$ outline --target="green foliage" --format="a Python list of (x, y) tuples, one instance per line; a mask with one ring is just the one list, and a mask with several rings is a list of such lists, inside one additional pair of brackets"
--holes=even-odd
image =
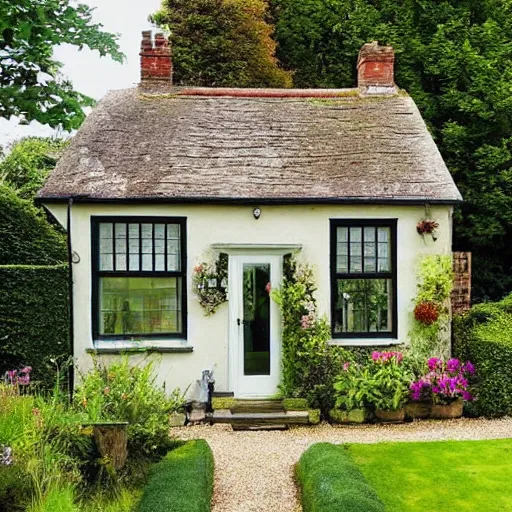
[(512, 2), (508, 0), (428, 0), (424, 1), (406, 0), (398, 4), (393, 0), (370, 2), (363, 0), (270, 0), (276, 27), (275, 36), (278, 43), (277, 55), (284, 67), (294, 71), (294, 84), (300, 87), (352, 87), (356, 85), (356, 61), (361, 45), (377, 39), (381, 44), (391, 44), (396, 50), (396, 82), (409, 92), (418, 105), (465, 200), (462, 206), (455, 210), (455, 249), (473, 251), (474, 299), (479, 300), (487, 297), (498, 299), (512, 288), (512, 252), (508, 250), (512, 243), (512, 96), (510, 90), (512, 74)]
[(171, 452), (160, 462), (151, 469), (148, 480), (138, 507), (138, 512), (209, 512), (213, 489), (213, 482), (214, 464), (212, 451), (206, 441), (202, 440), (191, 441)]
[(0, 184), (0, 265), (14, 264), (19, 265), (50, 265), (65, 262), (67, 258), (66, 242), (64, 235), (47, 221), (42, 211), (33, 206), (32, 202), (19, 198), (12, 189)]
[(0, 296), (0, 321), (2, 328), (0, 343), (0, 375), (7, 370), (27, 365), (33, 367), (32, 378), (41, 383), (42, 387), (51, 389), (55, 383), (56, 365), (68, 359), (70, 353), (68, 323), (68, 278), (67, 265), (59, 265), (43, 267), (12, 265), (10, 266), (0, 266), (0, 281), (2, 285), (2, 292)]
[(170, 31), (170, 40), (173, 51), (173, 80), (178, 85), (246, 87), (291, 87), (291, 75), (280, 68), (274, 55), (276, 46), (272, 38), (272, 27), (267, 22), (267, 2), (263, 0), (163, 0), (161, 9), (151, 17), (152, 22)]
[(431, 303), (438, 307), (439, 315), (438, 320), (429, 325), (422, 323), (414, 318), (412, 327), (409, 333), (412, 354), (417, 358), (423, 360), (428, 357), (435, 356), (442, 357), (448, 355), (450, 312), (448, 307), (449, 299), (453, 286), (452, 255), (427, 255), (420, 260), (418, 292), (414, 302), (415, 306), (425, 302)]
[(512, 381), (510, 377), (512, 373), (512, 294), (500, 302), (475, 305), (467, 314), (454, 318), (454, 355), (462, 360), (471, 360), (475, 366), (476, 372), (476, 401), (472, 403), (470, 412), (475, 415), (494, 416), (512, 415)]
[(325, 317), (318, 318), (316, 310), (315, 289), (312, 270), (306, 265), (299, 264), (291, 258), (280, 289), (272, 291), (272, 297), (279, 306), (281, 311), (283, 324), (282, 341), (282, 377), (281, 390), (286, 397), (305, 397), (311, 407), (326, 411), (332, 408), (333, 402), (332, 386), (335, 375), (339, 372), (346, 353), (338, 347), (329, 346), (328, 342), (331, 338), (330, 325)]
[(85, 117), (82, 107), (93, 105), (93, 100), (82, 94), (74, 91), (71, 83), (63, 79), (59, 72), (62, 65), (53, 59), (53, 47), (62, 44), (70, 44), (81, 48), (85, 46), (98, 51), (102, 56), (110, 54), (115, 61), (122, 62), (123, 58), (117, 43), (117, 36), (102, 31), (102, 25), (92, 23), (92, 13), (90, 8), (83, 4), (77, 4), (69, 0), (0, 0), (0, 49), (3, 53), (2, 70), (0, 77), (0, 117), (8, 119), (12, 116), (19, 116), (25, 122), (35, 121), (55, 127), (61, 126), (66, 130), (78, 129)]
[(61, 153), (67, 142), (56, 138), (28, 137), (16, 141), (11, 147), (7, 155), (0, 160), (0, 183), (4, 183), (16, 191), (19, 196), (25, 199), (33, 199), (38, 191), (43, 185), (45, 180), (50, 172), (54, 168)]
[(334, 386), (336, 402), (336, 408), (346, 411), (369, 408), (384, 410), (396, 410), (402, 408), (407, 400), (410, 393), (409, 388), (414, 376), (408, 364), (403, 361), (401, 353), (391, 352), (374, 352), (377, 356), (371, 357), (363, 364), (354, 362), (346, 363), (335, 381)]
[(323, 512), (327, 511), (346, 512), (384, 512), (384, 507), (373, 488), (365, 478), (350, 456), (345, 446), (326, 443), (319, 443), (310, 447), (301, 457), (296, 467), (296, 473), (301, 492), (301, 498), (304, 512)]
[(173, 393), (171, 398), (167, 397), (164, 389), (156, 386), (152, 361), (145, 365), (131, 365), (127, 355), (109, 365), (102, 365), (96, 358), (92, 369), (86, 374), (80, 376), (81, 383), (77, 386), (74, 396), (75, 406), (81, 411), (88, 422), (111, 421), (128, 421), (128, 452), (139, 460), (144, 457), (154, 461), (166, 453), (175, 446), (175, 441), (169, 437), (169, 414), (181, 408), (183, 404), (180, 393)]
[(308, 410), (309, 408), (307, 400), (303, 398), (284, 398), (282, 402), (283, 408), (287, 411), (301, 411)]

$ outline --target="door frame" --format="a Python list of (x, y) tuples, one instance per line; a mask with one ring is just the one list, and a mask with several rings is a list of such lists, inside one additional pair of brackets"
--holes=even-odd
[(228, 375), (229, 389), (233, 391), (235, 397), (246, 398), (267, 398), (277, 393), (280, 381), (281, 369), (281, 317), (279, 309), (276, 303), (270, 298), (270, 375), (254, 376), (243, 376), (243, 347), (242, 343), (243, 326), (238, 324), (236, 320), (243, 317), (243, 263), (270, 263), (270, 280), (272, 287), (279, 287), (282, 281), (283, 271), (283, 254), (274, 254), (270, 251), (237, 251), (237, 254), (230, 254), (228, 266), (229, 298), (229, 322)]

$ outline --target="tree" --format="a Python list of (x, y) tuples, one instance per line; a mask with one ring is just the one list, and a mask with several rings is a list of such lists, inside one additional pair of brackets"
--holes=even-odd
[(14, 143), (6, 156), (0, 159), (0, 181), (14, 189), (20, 197), (27, 199), (33, 199), (38, 191), (43, 185), (45, 180), (51, 171), (55, 166), (60, 155), (67, 142), (61, 139), (53, 138), (29, 137), (18, 140)]
[(163, 0), (161, 9), (150, 18), (157, 25), (169, 31), (173, 54), (173, 64), (174, 82), (178, 85), (245, 87), (291, 87), (291, 74), (280, 68), (275, 57), (276, 45), (272, 38), (272, 27), (266, 22), (267, 4), (266, 0)]
[(455, 249), (472, 251), (474, 266), (474, 296), (476, 300), (502, 297), (512, 286), (512, 140), (512, 0), (300, 0), (272, 0), (272, 13), (275, 20), (279, 59), (287, 69), (294, 70), (295, 85), (305, 87), (350, 87), (356, 84), (356, 61), (358, 50), (363, 43), (374, 40), (394, 46), (397, 54), (396, 80), (399, 85), (408, 90), (420, 108), (456, 182), (465, 198), (464, 204), (455, 211)]
[(92, 23), (92, 10), (84, 4), (75, 5), (74, 0), (0, 0), (0, 117), (8, 119), (12, 116), (19, 116), (23, 122), (37, 121), (55, 127), (60, 126), (66, 130), (77, 129), (84, 119), (83, 107), (90, 106), (94, 103), (92, 99), (74, 90), (71, 83), (63, 79), (59, 72), (61, 65), (52, 58), (54, 46), (66, 43), (99, 51), (102, 56), (109, 55), (118, 62), (122, 62), (123, 58), (117, 43), (117, 36), (101, 30), (102, 25)]

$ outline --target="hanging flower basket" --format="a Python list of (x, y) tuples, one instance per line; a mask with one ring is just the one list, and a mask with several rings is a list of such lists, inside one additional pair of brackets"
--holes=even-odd
[(227, 282), (228, 256), (225, 254), (220, 254), (217, 260), (212, 262), (203, 262), (195, 266), (193, 278), (194, 290), (200, 304), (205, 310), (206, 317), (212, 315), (221, 304), (227, 300), (227, 294), (228, 280)]
[(425, 301), (418, 303), (414, 309), (414, 316), (417, 321), (425, 325), (431, 325), (435, 323), (439, 318), (439, 307), (432, 302)]
[(417, 231), (423, 238), (426, 235), (431, 235), (434, 241), (438, 240), (437, 239), (437, 230), (439, 227), (439, 223), (434, 220), (428, 219), (424, 219), (417, 223)]

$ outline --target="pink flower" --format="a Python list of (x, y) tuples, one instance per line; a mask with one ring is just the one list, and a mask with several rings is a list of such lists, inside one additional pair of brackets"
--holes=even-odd
[(345, 362), (343, 365), (343, 370), (346, 371), (349, 369), (350, 365), (350, 363), (349, 362)]
[(203, 267), (202, 265), (198, 265), (194, 267), (194, 272), (199, 273), (203, 271)]
[(269, 281), (265, 287), (265, 291), (269, 294), (270, 294), (272, 287), (270, 282)]

